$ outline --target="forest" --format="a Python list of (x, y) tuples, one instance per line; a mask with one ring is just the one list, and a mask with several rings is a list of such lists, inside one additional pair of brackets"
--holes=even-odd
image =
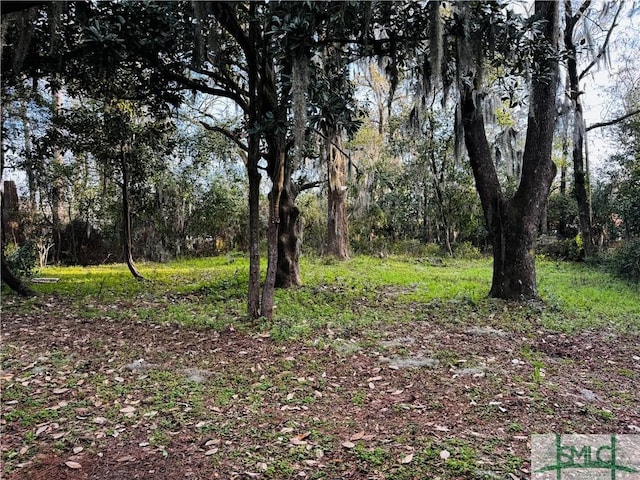
[(1, 110), (3, 367), (2, 471), (12, 478), (131, 478), (146, 471), (165, 478), (281, 478), (530, 478), (527, 438), (537, 432), (583, 430), (587, 433), (637, 433), (640, 311), (640, 71), (637, 3), (592, 0), (536, 1), (57, 1), (2, 2)]

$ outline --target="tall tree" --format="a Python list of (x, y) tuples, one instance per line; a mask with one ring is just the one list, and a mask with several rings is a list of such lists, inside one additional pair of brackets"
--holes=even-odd
[[(591, 190), (590, 186), (588, 158), (586, 154), (586, 128), (582, 98), (584, 91), (581, 87), (580, 83), (591, 70), (599, 63), (606, 59), (611, 36), (625, 2), (620, 2), (617, 6), (610, 26), (603, 42), (599, 47), (595, 46), (589, 32), (592, 21), (589, 17), (593, 13), (591, 7), (591, 0), (584, 0), (574, 12), (572, 0), (564, 0), (564, 18), (565, 22), (563, 39), (567, 57), (567, 95), (572, 105), (573, 115), (573, 144), (572, 153), (574, 180), (574, 193), (578, 207), (580, 227), (585, 255), (588, 259), (596, 253), (596, 245), (593, 237), (592, 224)], [(593, 57), (586, 67), (580, 72), (578, 65), (580, 54), (585, 50), (593, 51)], [(581, 32), (578, 28), (580, 24), (584, 24)], [(610, 5), (606, 3), (605, 8), (609, 9)], [(579, 46), (577, 42), (586, 47)], [(592, 23), (597, 26), (597, 21)]]
[[(559, 10), (557, 2), (536, 1), (531, 32), (532, 36), (528, 38), (514, 30), (510, 36), (508, 30), (500, 32), (501, 38), (492, 37), (495, 33), (488, 19), (501, 14), (495, 5), (457, 3), (458, 19), (457, 62), (460, 96), (460, 110), (464, 131), (464, 138), (476, 182), (493, 248), (493, 275), (490, 295), (498, 298), (518, 300), (538, 298), (535, 265), (535, 243), (541, 216), (556, 170), (551, 158), (555, 116), (555, 103), (558, 73), (558, 38)], [(514, 194), (508, 195), (501, 186), (485, 130), (482, 93), (484, 60), (491, 52), (484, 49), (501, 41), (511, 49), (518, 38), (525, 43), (532, 55), (531, 89), (529, 101), (529, 115), (520, 184)], [(510, 14), (503, 25), (507, 28), (513, 19)]]

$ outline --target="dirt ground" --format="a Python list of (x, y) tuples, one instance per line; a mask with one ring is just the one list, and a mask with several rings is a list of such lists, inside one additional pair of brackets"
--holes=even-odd
[(353, 479), (412, 478), (529, 478), (531, 433), (640, 433), (640, 338), (636, 335), (619, 336), (610, 332), (586, 332), (570, 335), (535, 329), (526, 333), (438, 318), (428, 305), (415, 305), (415, 321), (399, 323), (384, 321), (367, 332), (319, 332), (314, 338), (296, 342), (275, 341), (268, 333), (237, 326), (219, 332), (96, 316), (87, 318), (65, 299), (53, 296), (40, 298), (29, 312), (19, 306), (22, 300), (9, 297), (3, 301), (2, 330), (2, 477), (9, 480), (92, 479), (338, 478)]

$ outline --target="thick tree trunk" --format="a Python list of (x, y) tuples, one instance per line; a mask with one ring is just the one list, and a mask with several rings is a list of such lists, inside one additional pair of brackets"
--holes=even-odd
[(536, 282), (535, 260), (534, 251), (537, 225), (534, 219), (526, 219), (519, 216), (520, 209), (511, 207), (502, 201), (502, 205), (494, 220), (492, 235), (493, 257), (493, 269), (492, 286), (489, 294), (491, 297), (512, 300), (533, 299), (538, 298)]
[(123, 252), (124, 260), (130, 272), (136, 280), (144, 280), (144, 278), (137, 269), (133, 260), (132, 249), (131, 219), (131, 215), (129, 199), (129, 181), (128, 170), (125, 158), (124, 147), (121, 147), (122, 190), (122, 215), (123, 237)]
[(299, 265), (299, 259), (301, 250), (303, 226), (299, 208), (295, 205), (296, 193), (289, 179), (284, 188), (281, 197), (279, 206), (280, 218), (278, 238), (278, 259), (275, 286), (279, 288), (287, 288), (301, 286), (302, 282)]
[(349, 259), (348, 222), (346, 208), (346, 194), (347, 160), (342, 150), (340, 134), (333, 128), (326, 128), (325, 147), (328, 177), (327, 241), (327, 253), (341, 260)]
[(261, 315), (267, 319), (271, 319), (273, 315), (274, 293), (278, 268), (280, 221), (280, 203), (284, 188), (285, 172), (286, 163), (285, 140), (281, 134), (272, 147), (274, 149), (271, 163), (273, 167), (269, 171), (272, 184), (271, 190), (269, 194), (269, 218), (267, 238), (267, 246), (268, 250), (267, 255), (267, 270), (264, 287), (262, 292)]
[[(461, 112), (464, 128), (464, 136), (493, 247), (493, 276), (490, 296), (512, 300), (538, 299), (536, 281), (534, 247), (541, 216), (556, 169), (551, 159), (551, 155), (555, 118), (555, 95), (557, 80), (557, 60), (546, 54), (547, 48), (542, 48), (535, 60), (540, 70), (533, 73), (532, 81), (530, 110), (520, 184), (512, 198), (504, 198), (485, 131), (484, 120), (481, 111), (481, 97), (474, 94), (474, 88), (468, 81), (461, 84)], [(535, 1), (535, 16), (546, 21), (543, 32), (546, 42), (555, 51), (557, 47), (558, 2)], [(468, 66), (462, 65), (468, 69), (460, 74), (474, 76), (474, 72)], [(467, 38), (458, 48), (469, 48), (468, 42), (472, 40)]]

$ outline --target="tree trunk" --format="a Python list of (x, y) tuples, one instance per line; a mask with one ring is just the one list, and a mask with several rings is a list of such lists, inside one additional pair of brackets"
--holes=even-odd
[[(490, 296), (510, 300), (537, 299), (534, 247), (541, 215), (556, 171), (551, 156), (555, 119), (555, 95), (557, 80), (557, 60), (547, 54), (547, 48), (541, 48), (534, 60), (540, 70), (533, 72), (530, 101), (530, 108), (520, 184), (512, 198), (505, 198), (501, 188), (485, 131), (484, 120), (481, 111), (481, 96), (476, 96), (471, 82), (466, 81), (461, 83), (461, 112), (464, 128), (464, 136), (493, 248), (493, 275)], [(535, 1), (535, 16), (547, 21), (543, 27), (544, 40), (554, 52), (557, 48), (558, 2)], [(463, 70), (459, 76), (475, 76), (474, 70), (462, 64)], [(458, 48), (470, 48), (468, 41), (474, 40), (466, 38)]]
[(129, 181), (128, 168), (126, 163), (124, 146), (121, 146), (121, 153), (122, 187), (122, 215), (123, 237), (123, 254), (126, 265), (133, 276), (136, 280), (144, 280), (144, 278), (137, 269), (134, 263), (132, 253), (131, 217), (129, 198)]
[(494, 222), (492, 231), (493, 265), (492, 287), (489, 294), (491, 297), (512, 300), (534, 299), (538, 298), (536, 279), (534, 248), (537, 224), (530, 219), (522, 219), (519, 213), (522, 209), (509, 207), (508, 202), (501, 201), (501, 206)]
[(341, 137), (338, 131), (334, 128), (327, 128), (325, 132), (325, 147), (328, 177), (327, 243), (327, 253), (341, 260), (349, 259), (348, 222), (346, 208), (346, 194), (347, 160), (342, 150)]
[(259, 142), (258, 133), (250, 134), (249, 143), (248, 165), (249, 191), (248, 199), (249, 205), (249, 279), (247, 304), (249, 318), (259, 318), (260, 314), (260, 235), (259, 188), (261, 176), (258, 170), (259, 152)]
[(595, 245), (593, 241), (592, 226), (592, 212), (588, 170), (585, 166), (585, 143), (586, 127), (584, 119), (579, 82), (579, 76), (577, 68), (577, 49), (573, 42), (574, 29), (579, 17), (574, 17), (571, 10), (571, 3), (565, 0), (565, 23), (564, 44), (567, 51), (567, 72), (569, 80), (569, 96), (573, 104), (574, 119), (573, 126), (573, 147), (572, 154), (574, 173), (574, 195), (577, 202), (582, 239), (586, 258), (592, 257), (595, 253)]
[[(258, 116), (258, 59), (257, 51), (254, 49), (247, 52), (253, 55), (248, 64), (248, 85), (249, 89), (248, 108), (248, 124), (249, 130), (247, 160), (247, 168), (249, 187), (248, 197), (249, 219), (249, 278), (247, 298), (247, 306), (249, 318), (256, 319), (260, 316), (260, 222), (259, 204), (261, 176), (258, 169), (260, 158), (260, 135), (257, 130)], [(259, 34), (256, 23), (251, 21), (249, 28), (249, 45), (257, 45)], [(251, 17), (255, 15), (256, 3), (251, 1), (249, 8)]]
[(268, 263), (266, 276), (262, 294), (261, 315), (269, 320), (273, 317), (274, 292), (278, 267), (280, 208), (280, 203), (284, 187), (285, 165), (286, 156), (284, 148), (284, 139), (279, 139), (276, 153), (276, 160), (271, 175), (272, 186), (269, 195), (269, 220), (267, 238), (267, 259)]
[[(55, 247), (54, 248), (54, 263), (59, 264), (62, 252), (62, 221), (64, 217), (63, 195), (64, 183), (60, 176), (63, 164), (63, 156), (59, 147), (55, 146), (53, 152), (53, 173), (54, 177), (51, 187), (51, 195), (50, 199), (52, 214), (52, 224)], [(54, 79), (53, 84), (55, 86), (52, 93), (53, 97), (53, 108), (56, 115), (61, 113), (63, 102), (63, 95), (62, 90), (59, 85), (59, 79)]]
[[(12, 271), (6, 260), (4, 252), (6, 228), (7, 228), (4, 209), (5, 205), (4, 196), (5, 198), (4, 186), (0, 194), (0, 226), (1, 232), (0, 245), (1, 267), (1, 280), (8, 286), (17, 293), (23, 296), (30, 296), (35, 293), (17, 276)], [(0, 168), (0, 176), (1, 174), (2, 167)]]
[(296, 193), (295, 188), (289, 179), (286, 183), (281, 196), (280, 203), (280, 220), (278, 238), (278, 266), (276, 274), (275, 286), (279, 288), (287, 288), (301, 286), (302, 282), (299, 265), (299, 259), (301, 250), (303, 226), (299, 208), (295, 205)]

